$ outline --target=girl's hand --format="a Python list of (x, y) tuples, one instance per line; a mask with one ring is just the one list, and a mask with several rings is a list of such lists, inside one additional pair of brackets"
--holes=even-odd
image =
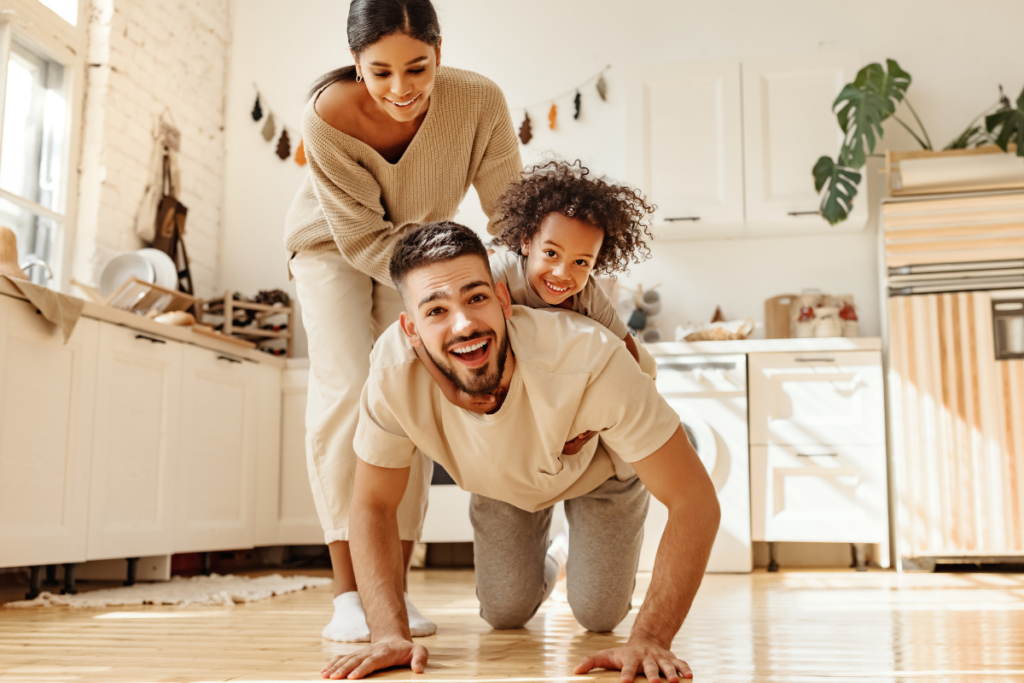
[(596, 431), (589, 430), (584, 432), (573, 439), (565, 443), (562, 452), (565, 455), (574, 455), (578, 453), (588, 441), (596, 435)]
[(454, 405), (468, 411), (480, 414), (485, 414), (493, 410), (497, 407), (497, 401), (495, 396), (491, 394), (486, 394), (477, 396), (473, 396), (454, 388), (453, 385), (454, 395), (448, 399)]

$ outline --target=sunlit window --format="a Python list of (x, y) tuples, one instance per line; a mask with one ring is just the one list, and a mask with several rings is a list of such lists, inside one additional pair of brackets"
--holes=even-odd
[[(50, 263), (57, 231), (61, 228), (65, 209), (65, 178), (67, 107), (64, 91), (64, 68), (16, 43), (12, 47), (8, 63), (2, 137), (0, 141), (0, 223), (14, 229), (18, 240), (19, 261), (29, 261), (36, 257)], [(45, 269), (34, 269), (29, 273), (35, 281), (45, 282)]]
[(43, 4), (55, 12), (66, 21), (73, 25), (77, 25), (78, 9), (78, 0), (40, 0)]

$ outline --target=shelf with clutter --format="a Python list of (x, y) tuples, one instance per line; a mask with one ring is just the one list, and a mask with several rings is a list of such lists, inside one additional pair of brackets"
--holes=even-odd
[(211, 327), (222, 334), (254, 343), (258, 350), (277, 356), (294, 357), (294, 308), (287, 293), (280, 290), (261, 291), (250, 300), (237, 292), (226, 292), (225, 296), (201, 301), (198, 310), (197, 322)]

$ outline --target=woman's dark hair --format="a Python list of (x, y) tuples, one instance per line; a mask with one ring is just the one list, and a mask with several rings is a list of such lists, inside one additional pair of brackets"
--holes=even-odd
[(556, 213), (580, 220), (603, 230), (605, 236), (593, 269), (595, 273), (612, 275), (617, 272), (628, 272), (628, 265), (646, 260), (651, 254), (646, 239), (653, 239), (650, 229), (650, 217), (657, 207), (649, 203), (639, 190), (626, 185), (619, 185), (595, 176), (578, 160), (573, 163), (554, 161), (528, 168), (519, 180), (511, 184), (498, 202), (500, 234), (495, 241), (522, 255), (522, 244), (533, 239), (546, 215)]
[[(350, 50), (358, 57), (362, 51), (385, 37), (397, 33), (401, 33), (436, 48), (441, 38), (439, 21), (430, 0), (353, 0), (350, 5), (347, 23), (347, 37)], [(357, 73), (353, 65), (339, 68), (322, 75), (312, 86), (309, 93), (310, 98), (325, 87), (337, 81), (346, 80), (355, 81)]]
[(451, 221), (441, 221), (425, 224), (405, 234), (396, 244), (389, 263), (389, 273), (393, 283), (400, 291), (406, 275), (411, 271), (425, 266), (452, 260), (465, 255), (475, 255), (482, 260), (486, 272), (490, 275), (490, 270), (488, 254), (479, 236), (469, 228)]

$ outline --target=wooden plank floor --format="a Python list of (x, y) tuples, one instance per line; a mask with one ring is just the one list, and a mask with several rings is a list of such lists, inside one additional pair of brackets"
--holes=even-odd
[[(956, 681), (1024, 681), (1024, 574), (915, 574), (793, 571), (773, 574), (707, 576), (690, 617), (674, 643), (675, 652), (689, 662), (698, 681), (735, 682)], [(0, 610), (0, 681), (109, 682), (319, 681), (318, 670), (333, 652), (348, 652), (356, 646), (322, 642), (318, 634), (329, 616), (331, 591), (326, 587), (232, 608), (183, 608)], [(585, 654), (624, 640), (636, 611), (612, 634), (588, 634), (577, 625), (567, 605), (549, 601), (523, 631), (492, 632), (477, 614), (472, 571), (413, 571), (410, 591), (421, 610), (439, 624), (438, 636), (419, 640), (432, 652), (427, 674), (416, 676), (408, 670), (392, 670), (377, 677), (396, 682), (457, 682), (465, 680), (518, 683), (578, 680), (619, 680), (616, 672), (574, 677), (570, 671)], [(642, 599), (650, 575), (639, 576), (636, 604)]]

